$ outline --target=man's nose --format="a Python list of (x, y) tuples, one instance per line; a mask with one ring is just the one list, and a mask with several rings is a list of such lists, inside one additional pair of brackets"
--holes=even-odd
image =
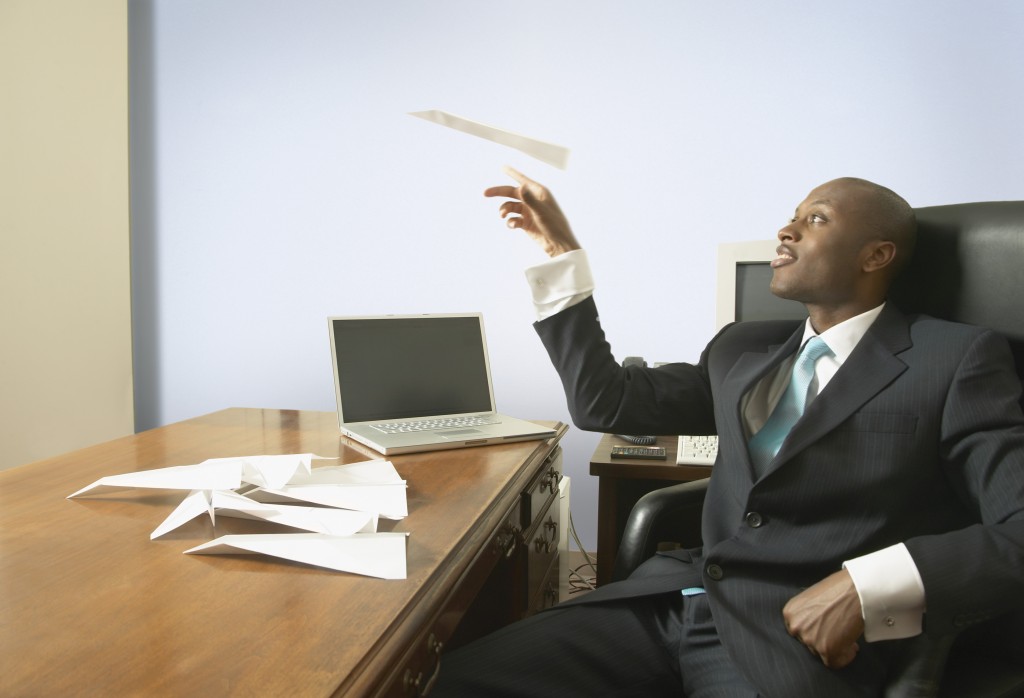
[(777, 237), (782, 242), (790, 241), (799, 239), (799, 233), (794, 224), (795, 223), (789, 223), (778, 231)]

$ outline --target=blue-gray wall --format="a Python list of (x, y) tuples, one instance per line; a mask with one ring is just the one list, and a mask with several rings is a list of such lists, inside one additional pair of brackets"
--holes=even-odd
[[(863, 0), (754, 2), (523, 0), (514, 4), (465, 0), (364, 2), (269, 0), (130, 0), (132, 91), (132, 214), (137, 427), (143, 429), (230, 406), (334, 410), (325, 317), (334, 314), (482, 311), (485, 315), (499, 407), (520, 417), (568, 420), (560, 387), (530, 326), (533, 316), (521, 269), (544, 258), (529, 242), (503, 227), (483, 188), (506, 181), (499, 168), (507, 162), (551, 186), (592, 257), (603, 321), (618, 356), (641, 354), (652, 360), (694, 360), (714, 327), (714, 256), (718, 242), (771, 237), (811, 187), (836, 176), (855, 175), (885, 183), (919, 205), (1024, 197), (1024, 41), (1024, 4), (1016, 1), (922, 0), (867, 4)], [(439, 108), (571, 147), (569, 170), (556, 170), (510, 150), (409, 117), (405, 112)], [(573, 430), (566, 442), (567, 473), (573, 477), (573, 519), (587, 549), (596, 541), (596, 485), (586, 471), (597, 436)]]

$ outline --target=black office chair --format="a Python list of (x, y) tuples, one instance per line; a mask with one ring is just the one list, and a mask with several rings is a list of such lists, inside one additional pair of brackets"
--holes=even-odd
[[(1024, 383), (1024, 201), (957, 204), (916, 209), (919, 231), (917, 250), (912, 261), (893, 286), (889, 299), (906, 312), (921, 312), (944, 319), (984, 326), (998, 331), (1009, 339), (1019, 375)], [(914, 641), (918, 644), (888, 682), (886, 697), (939, 695), (944, 698), (1006, 698), (1024, 696), (1024, 612), (1011, 614), (980, 625), (956, 637), (934, 638), (924, 635)], [(707, 479), (675, 485), (648, 493), (637, 502), (629, 517), (618, 550), (612, 579), (623, 579), (664, 542), (677, 543), (685, 547), (699, 547), (701, 514)]]

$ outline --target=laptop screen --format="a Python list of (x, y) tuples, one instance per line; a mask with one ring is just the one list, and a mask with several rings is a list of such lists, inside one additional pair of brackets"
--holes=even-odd
[(332, 337), (340, 418), (345, 423), (426, 417), (450, 414), (493, 411), (481, 315), (362, 318), (331, 318)]

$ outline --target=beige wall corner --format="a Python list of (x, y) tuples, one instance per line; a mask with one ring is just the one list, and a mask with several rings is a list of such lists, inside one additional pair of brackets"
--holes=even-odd
[(129, 233), (128, 80), (127, 0), (0, 0), (0, 183), (0, 394), (0, 468), (15, 466), (133, 432)]

